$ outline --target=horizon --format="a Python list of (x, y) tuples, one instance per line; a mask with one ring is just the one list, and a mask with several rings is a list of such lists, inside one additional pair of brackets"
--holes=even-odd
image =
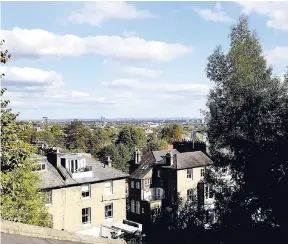
[(11, 100), (12, 110), (20, 113), (19, 119), (26, 120), (45, 116), (56, 119), (76, 117), (90, 118), (97, 114), (108, 118), (171, 117), (201, 117), (200, 109), (206, 109), (207, 95), (214, 84), (206, 77), (205, 70), (208, 56), (212, 54), (217, 45), (221, 45), (225, 53), (229, 48), (229, 34), (231, 26), (236, 24), (240, 15), (244, 12), (249, 16), (251, 30), (256, 29), (268, 64), (273, 66), (273, 74), (282, 77), (288, 58), (288, 29), (284, 18), (275, 14), (282, 10), (281, 6), (271, 2), (264, 2), (260, 5), (255, 2), (239, 2), (234, 2), (29, 2), (2, 2), (2, 35), (5, 40), (5, 46), (12, 55), (11, 60), (2, 68), (5, 76), (2, 80), (2, 86), (7, 88), (4, 98)]

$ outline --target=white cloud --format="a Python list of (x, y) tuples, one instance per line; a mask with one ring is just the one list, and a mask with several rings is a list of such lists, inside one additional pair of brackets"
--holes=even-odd
[(24, 89), (33, 91), (41, 88), (51, 88), (60, 87), (64, 85), (64, 81), (62, 75), (57, 73), (53, 71), (45, 71), (40, 69), (25, 67), (19, 68), (21, 67), (6, 67), (1, 67), (1, 73), (6, 74), (2, 80), (2, 86), (7, 87), (16, 87), (20, 89)]
[(223, 11), (222, 7), (219, 1), (215, 5), (214, 9), (192, 7), (195, 12), (198, 13), (199, 16), (206, 21), (221, 22), (232, 22), (235, 20), (229, 16), (228, 15), (225, 11)]
[(8, 98), (11, 102), (12, 106), (27, 108), (56, 107), (62, 107), (70, 104), (82, 106), (82, 105), (89, 106), (94, 106), (92, 105), (100, 106), (105, 105), (109, 106), (115, 104), (114, 100), (110, 100), (106, 97), (102, 96), (97, 97), (85, 92), (77, 91), (67, 91), (65, 88), (65, 82), (62, 76), (54, 71), (47, 71), (39, 69), (26, 67), (11, 67), (1, 67), (1, 73), (4, 73), (5, 75), (1, 82), (2, 87), (8, 88), (4, 95), (5, 99)]
[(79, 24), (87, 24), (97, 26), (101, 25), (105, 21), (111, 19), (127, 19), (125, 20), (134, 19), (144, 19), (156, 17), (147, 10), (139, 10), (133, 5), (128, 3), (117, 1), (119, 2), (104, 2), (84, 3), (83, 8), (69, 16), (69, 20), (74, 23)]
[(163, 71), (161, 70), (156, 70), (144, 68), (134, 67), (128, 66), (126, 67), (121, 67), (119, 68), (121, 72), (136, 76), (141, 76), (149, 78), (153, 78), (161, 76), (163, 73)]
[(93, 54), (105, 56), (114, 56), (119, 58), (135, 60), (146, 60), (169, 61), (173, 59), (187, 54), (191, 52), (193, 48), (179, 44), (171, 44), (159, 41), (149, 41), (136, 37), (125, 38), (118, 36), (95, 36), (81, 37), (73, 35), (63, 35), (57, 34), (40, 29), (27, 29), (15, 28), (12, 30), (4, 30), (1, 32), (2, 38), (6, 40), (5, 45), (14, 58), (30, 58), (53, 57), (69, 57), (78, 56), (86, 54)]
[(256, 1), (235, 1), (235, 3), (243, 7), (243, 12), (247, 14), (251, 13), (255, 13), (259, 15), (268, 17), (270, 19), (267, 21), (267, 25), (269, 28), (273, 28), (275, 29), (284, 31), (288, 31), (288, 2), (271, 2), (273, 1), (266, 2), (262, 2), (260, 3)]
[(124, 31), (123, 34), (124, 37), (132, 37), (136, 35), (136, 32), (132, 31)]
[(273, 49), (267, 52), (266, 58), (267, 58), (268, 63), (272, 64), (285, 61), (287, 62), (288, 60), (288, 46), (286, 47), (276, 47)]
[(136, 89), (147, 92), (147, 91), (152, 92), (160, 92), (184, 94), (191, 93), (199, 95), (207, 95), (210, 89), (210, 87), (204, 84), (178, 83), (172, 83), (174, 84), (166, 83), (156, 83), (151, 84), (151, 83), (140, 82), (136, 80), (130, 79), (120, 79), (118, 80), (113, 80), (110, 82), (103, 82), (102, 85), (110, 87), (130, 89)]

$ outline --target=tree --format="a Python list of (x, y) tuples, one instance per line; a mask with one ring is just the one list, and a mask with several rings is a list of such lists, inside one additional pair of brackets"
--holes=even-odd
[(121, 144), (121, 143), (125, 145), (129, 148), (131, 152), (133, 151), (135, 147), (144, 148), (146, 147), (147, 143), (145, 132), (140, 128), (138, 128), (132, 125), (125, 125), (120, 132), (118, 136), (117, 144)]
[(5, 173), (1, 173), (1, 218), (6, 220), (28, 224), (40, 226), (51, 226), (51, 221), (47, 209), (45, 205), (45, 195), (38, 190), (40, 190), (36, 185), (40, 180), (39, 175), (32, 172), (32, 164), (29, 162), (27, 162), (21, 166), (23, 167), (17, 167), (10, 171)]
[[(215, 87), (210, 92), (207, 104), (209, 111), (206, 116), (208, 138), (210, 145), (210, 152), (215, 168), (215, 174), (211, 174), (210, 181), (216, 184), (223, 183), (217, 173), (221, 167), (227, 167), (231, 170), (232, 178), (235, 184), (233, 188), (226, 187), (224, 198), (222, 193), (217, 195), (216, 209), (221, 221), (219, 224), (222, 235), (229, 239), (254, 238), (265, 238), (277, 228), (285, 233), (288, 215), (283, 202), (278, 200), (280, 195), (287, 185), (288, 161), (288, 153), (287, 149), (288, 141), (288, 107), (287, 86), (280, 82), (280, 78), (272, 76), (272, 68), (267, 66), (257, 35), (249, 30), (247, 16), (241, 16), (238, 24), (231, 29), (230, 38), (231, 42), (229, 52), (225, 55), (221, 47), (217, 47), (214, 52), (209, 58), (206, 70), (208, 78), (215, 83)], [(259, 235), (261, 228), (266, 230)], [(277, 234), (275, 238), (284, 238)]]
[(127, 173), (129, 173), (130, 163), (130, 162), (132, 158), (132, 154), (129, 148), (123, 144), (113, 145), (115, 144), (111, 144), (109, 145), (104, 147), (99, 151), (98, 156), (101, 160), (101, 161), (105, 161), (107, 158), (108, 155), (112, 161), (112, 167)]
[(174, 142), (173, 141), (181, 139), (183, 134), (184, 134), (184, 129), (182, 124), (174, 122), (170, 123), (163, 128), (160, 133), (161, 134), (161, 138), (169, 142), (170, 143)]
[(78, 120), (74, 120), (66, 126), (64, 130), (66, 135), (66, 148), (69, 150), (83, 152), (89, 152), (90, 147), (90, 143), (91, 133), (89, 129), (82, 122)]
[[(40, 181), (39, 176), (31, 172), (33, 166), (30, 160), (31, 156), (34, 152), (34, 148), (26, 142), (22, 141), (18, 133), (23, 129), (23, 125), (16, 123), (17, 114), (13, 113), (12, 109), (8, 107), (10, 101), (1, 99), (1, 169), (0, 178), (1, 200), (0, 206), (1, 216), (2, 219), (18, 222), (43, 226), (50, 226), (50, 218), (44, 203), (42, 195), (36, 185)], [(3, 52), (1, 51), (1, 63), (6, 63), (10, 57), (7, 50)], [(2, 89), (0, 95), (2, 97), (6, 89)], [(3, 41), (1, 42), (0, 44), (2, 48)]]
[(154, 135), (153, 133), (152, 136), (148, 139), (147, 148), (148, 151), (154, 151), (163, 150), (168, 147), (168, 142), (166, 140), (162, 139), (157, 139)]

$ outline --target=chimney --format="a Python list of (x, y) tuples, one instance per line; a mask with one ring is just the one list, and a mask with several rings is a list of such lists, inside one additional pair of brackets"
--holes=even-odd
[(106, 164), (110, 167), (112, 167), (112, 159), (111, 161), (110, 156), (107, 156), (106, 159), (105, 164)]
[(171, 166), (173, 165), (173, 159), (174, 159), (173, 155), (171, 151), (170, 151), (166, 154), (165, 159), (166, 157), (166, 165)]
[(135, 164), (139, 164), (139, 163), (141, 160), (141, 154), (142, 154), (140, 150), (138, 148), (136, 149), (135, 147), (134, 158)]
[(47, 158), (50, 163), (56, 168), (59, 168), (61, 165), (61, 159), (60, 155), (61, 157), (59, 150), (55, 151), (57, 152), (51, 152), (47, 154)]

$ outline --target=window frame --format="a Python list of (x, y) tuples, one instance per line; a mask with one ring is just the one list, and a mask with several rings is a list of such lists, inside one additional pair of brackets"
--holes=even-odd
[[(88, 208), (82, 208), (82, 216), (81, 214), (82, 218), (82, 225), (86, 225), (91, 224), (91, 207), (86, 207)], [(87, 221), (83, 222), (83, 218), (87, 218)], [(84, 214), (83, 212), (84, 209)]]
[(46, 191), (46, 194), (48, 194), (48, 198), (46, 203), (44, 204), (47, 205), (52, 205), (53, 201), (52, 192), (52, 190), (48, 191)]
[[(105, 204), (104, 208), (105, 214), (105, 219), (109, 219), (113, 218), (113, 203), (107, 203), (109, 204)], [(111, 216), (108, 216), (108, 215), (109, 211)], [(110, 207), (110, 209), (105, 209), (109, 207)]]
[(134, 211), (138, 214), (142, 213), (141, 212), (141, 210), (140, 201), (136, 201), (136, 211)]
[(131, 180), (130, 184), (131, 188), (135, 188), (135, 185), (134, 180)]
[(187, 190), (187, 201), (189, 202), (193, 202), (194, 201), (194, 197), (193, 193), (194, 193), (192, 188), (191, 188)]
[(161, 177), (161, 173), (159, 169), (158, 169), (157, 173), (157, 177), (160, 178)]
[[(187, 180), (193, 180), (193, 168), (191, 169), (187, 169)], [(190, 177), (189, 178), (189, 176), (190, 176)]]
[(141, 189), (140, 184), (140, 182), (138, 181), (136, 181), (136, 189)]
[(205, 173), (205, 169), (206, 171), (205, 167), (203, 167), (199, 170), (202, 170), (200, 172), (200, 176), (203, 177), (204, 177)]
[[(91, 185), (89, 184), (84, 184), (86, 185), (82, 185), (81, 188), (81, 198), (83, 199), (87, 199), (91, 198)], [(88, 191), (83, 191), (83, 187), (88, 187)], [(88, 192), (88, 195), (89, 196), (83, 196), (83, 193), (87, 193)]]
[(213, 199), (214, 198), (214, 194), (212, 190), (212, 187), (207, 184), (205, 184), (204, 189), (204, 196), (205, 200), (209, 199)]
[(135, 213), (135, 200), (131, 200), (130, 205), (131, 206), (130, 209), (132, 213)]

